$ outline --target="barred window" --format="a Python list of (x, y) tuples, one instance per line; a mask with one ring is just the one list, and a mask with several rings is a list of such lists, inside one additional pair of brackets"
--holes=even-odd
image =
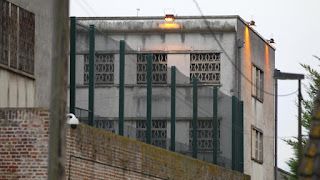
[[(95, 54), (95, 84), (113, 84), (114, 82), (114, 54)], [(89, 83), (89, 54), (85, 54), (87, 55), (84, 55), (84, 83), (87, 84)]]
[[(163, 84), (167, 83), (167, 54), (153, 54), (152, 69), (152, 83)], [(146, 84), (147, 82), (147, 63), (146, 54), (138, 54), (137, 57), (137, 83), (140, 84)]]
[(191, 84), (194, 77), (198, 77), (199, 83), (215, 84), (219, 84), (220, 82), (220, 61), (221, 57), (220, 53), (193, 53), (195, 54), (190, 54), (190, 80)]
[[(152, 120), (151, 139), (151, 143), (152, 145), (166, 149), (167, 147), (167, 121), (165, 120)], [(146, 142), (146, 120), (137, 120), (136, 123), (136, 129), (137, 127), (136, 134), (136, 139), (139, 141)]]
[[(197, 126), (197, 146), (198, 150), (207, 151), (213, 151), (213, 120), (202, 120), (198, 119)], [(190, 150), (192, 150), (193, 136), (193, 126), (192, 119), (189, 123), (189, 144)], [(218, 131), (217, 135), (218, 141), (218, 153), (220, 150), (220, 120), (218, 120)]]
[(252, 135), (251, 139), (252, 147), (252, 159), (260, 163), (263, 163), (263, 132), (259, 129), (257, 128), (252, 126)]
[(35, 35), (35, 18), (34, 13), (30, 12), (7, 1), (0, 1), (0, 41), (0, 63), (12, 68), (17, 69), (30, 74), (34, 74), (34, 57)]
[(1, 1), (0, 4), (0, 18), (1, 22), (0, 31), (1, 40), (0, 47), (0, 63), (5, 64), (3, 65), (8, 65), (9, 57), (9, 37), (10, 32), (9, 27), (10, 27), (9, 22), (10, 24), (9, 6), (10, 5), (9, 2), (5, 1)]
[(252, 65), (252, 96), (261, 101), (263, 101), (264, 83), (264, 75), (263, 71), (258, 68), (254, 65)]

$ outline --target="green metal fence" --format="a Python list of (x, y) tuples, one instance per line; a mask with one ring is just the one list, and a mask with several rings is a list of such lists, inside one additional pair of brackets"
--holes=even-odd
[[(93, 25), (89, 26), (77, 22), (77, 18), (71, 18), (71, 24), (70, 71), (70, 112), (74, 112), (81, 122), (114, 133), (186, 155), (195, 158), (209, 162), (231, 169), (243, 172), (243, 102), (232, 96), (230, 92), (219, 88), (219, 84), (204, 84), (200, 74), (193, 73), (194, 79), (181, 78), (184, 74), (175, 66), (168, 67), (166, 63), (167, 54), (161, 53), (150, 54), (137, 51), (132, 48), (123, 40), (119, 41), (112, 39)], [(77, 56), (84, 56), (84, 74), (76, 74)], [(101, 50), (102, 48), (95, 43), (95, 38), (99, 39), (99, 44), (107, 43), (107, 50)], [(76, 78), (84, 78), (84, 84), (78, 87), (76, 85)], [(170, 84), (167, 80), (169, 71), (171, 77)], [(215, 82), (214, 77), (209, 77), (210, 82)], [(135, 115), (126, 115), (132, 113), (136, 109), (138, 109)], [(190, 83), (186, 84), (182, 79), (188, 79)], [(102, 69), (106, 69), (104, 74), (99, 71)], [(88, 97), (83, 97), (84, 93), (88, 93)], [(129, 81), (136, 81), (135, 85)], [(110, 73), (111, 70), (119, 73)], [(208, 56), (216, 56), (215, 53)], [(96, 94), (98, 88), (100, 93)], [(111, 108), (119, 107), (115, 110)], [(116, 65), (120, 68), (115, 69)]]

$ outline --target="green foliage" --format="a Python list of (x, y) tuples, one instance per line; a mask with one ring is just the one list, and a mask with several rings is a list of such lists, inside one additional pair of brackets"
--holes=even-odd
[[(310, 126), (314, 104), (320, 83), (320, 72), (315, 69), (309, 65), (305, 64), (300, 64), (308, 73), (306, 77), (309, 83), (304, 85), (308, 97), (304, 97), (304, 99), (302, 102), (302, 126), (305, 128), (306, 132), (302, 134), (310, 133), (309, 132)], [(290, 168), (292, 175), (290, 178), (285, 178), (288, 180), (296, 180), (298, 176), (298, 141), (296, 137), (294, 140), (284, 140), (287, 144), (291, 146), (294, 151), (294, 157), (289, 159), (286, 163)], [(306, 144), (306, 139), (303, 139), (302, 145), (303, 143), (303, 150)], [(319, 65), (320, 63), (320, 58), (316, 56), (313, 56), (319, 61)]]

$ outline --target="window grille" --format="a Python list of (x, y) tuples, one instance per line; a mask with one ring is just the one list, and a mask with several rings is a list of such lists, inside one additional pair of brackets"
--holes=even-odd
[[(197, 127), (197, 146), (198, 150), (207, 151), (213, 151), (213, 120), (199, 120), (198, 118)], [(190, 120), (189, 125), (189, 144), (190, 150), (192, 150), (193, 136), (193, 125), (192, 120)], [(220, 120), (218, 120), (218, 131), (217, 135), (218, 141), (218, 153), (220, 150)]]
[(26, 10), (6, 1), (2, 0), (0, 3), (0, 63), (25, 72), (30, 74), (34, 74), (34, 56), (35, 34), (35, 17), (33, 13)]
[(12, 4), (11, 5), (10, 22), (10, 67), (17, 69), (17, 54), (18, 48), (17, 44), (18, 30), (18, 7)]
[(35, 36), (35, 18), (34, 14), (28, 11), (21, 8), (19, 8), (19, 25), (20, 23), (19, 32), (19, 46), (20, 50), (19, 51), (19, 70), (32, 74), (34, 73), (34, 56)]
[(261, 101), (263, 101), (264, 87), (264, 75), (263, 71), (258, 68), (254, 65), (252, 65), (252, 96), (256, 98)]
[(257, 128), (253, 127), (252, 128), (252, 136), (251, 140), (252, 144), (252, 159), (260, 163), (264, 162), (263, 161), (263, 135), (262, 131)]
[[(114, 82), (114, 54), (95, 54), (95, 84), (113, 84)], [(89, 83), (89, 55), (87, 54), (85, 55), (84, 56), (84, 83), (87, 84)]]
[(190, 80), (191, 84), (194, 77), (198, 77), (199, 83), (215, 84), (219, 84), (220, 82), (220, 63), (221, 57), (220, 53), (197, 53), (193, 54), (190, 54)]
[[(152, 120), (151, 139), (151, 143), (152, 145), (166, 149), (167, 147), (167, 121), (165, 120)], [(137, 127), (136, 134), (136, 139), (139, 141), (146, 142), (146, 120), (137, 120), (136, 123), (136, 129)]]
[(9, 32), (10, 34), (9, 27), (10, 18), (9, 13), (9, 3), (6, 1), (0, 1), (0, 19), (1, 23), (0, 28), (0, 50), (0, 63), (7, 65), (8, 65), (9, 43)]
[[(152, 83), (163, 84), (167, 83), (167, 54), (153, 54), (152, 69)], [(147, 63), (146, 54), (138, 54), (137, 57), (137, 83), (140, 84), (146, 84), (147, 82)]]

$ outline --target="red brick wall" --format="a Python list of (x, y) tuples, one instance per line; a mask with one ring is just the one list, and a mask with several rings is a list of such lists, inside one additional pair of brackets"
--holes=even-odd
[[(250, 179), (249, 176), (201, 161), (133, 140), (82, 124), (75, 129), (67, 128), (66, 138), (67, 144), (66, 151), (66, 179), (78, 180), (85, 179), (125, 179), (129, 180), (142, 179), (246, 179)], [(49, 122), (49, 113), (46, 109), (35, 108), (11, 109), (0, 109), (0, 179), (47, 179), (47, 173)]]
[(9, 109), (0, 109), (0, 179), (45, 179), (47, 176), (47, 162), (48, 146), (49, 124), (49, 114), (47, 110), (39, 108), (11, 108)]
[(201, 161), (185, 156), (152, 146), (117, 135), (82, 124), (80, 124), (77, 129), (72, 129), (68, 128), (67, 136), (66, 169), (66, 176), (72, 180), (85, 179), (125, 179), (129, 180), (142, 179), (229, 179), (251, 179), (249, 176)]

